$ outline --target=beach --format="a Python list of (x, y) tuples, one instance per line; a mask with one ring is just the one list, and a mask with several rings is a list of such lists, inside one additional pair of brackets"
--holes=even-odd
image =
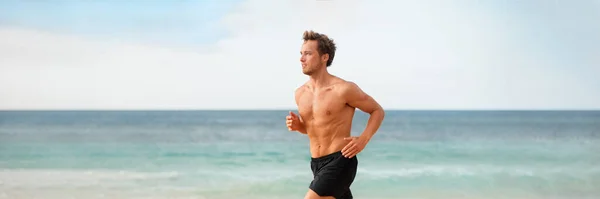
[[(288, 131), (285, 125), (286, 110), (266, 111), (0, 111), (0, 198), (43, 198), (47, 199), (86, 198), (175, 198), (179, 199), (270, 198), (303, 198), (311, 181), (310, 156), (306, 135)], [(380, 129), (358, 158), (359, 163), (357, 176), (351, 188), (355, 198), (385, 199), (400, 198), (543, 198), (548, 199), (571, 198), (598, 198), (600, 191), (600, 111), (399, 111), (388, 111)], [(357, 111), (351, 135), (358, 136), (366, 125), (368, 115)]]

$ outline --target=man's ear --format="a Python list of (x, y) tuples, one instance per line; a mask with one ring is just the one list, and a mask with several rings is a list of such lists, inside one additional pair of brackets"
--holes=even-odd
[(329, 58), (329, 54), (325, 54), (321, 57), (323, 62), (327, 62)]

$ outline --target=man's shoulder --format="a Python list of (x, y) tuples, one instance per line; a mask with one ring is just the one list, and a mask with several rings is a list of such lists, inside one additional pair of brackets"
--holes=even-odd
[(306, 90), (307, 86), (307, 83), (303, 83), (303, 84), (296, 88), (295, 90), (295, 94), (298, 95), (302, 93)]
[(337, 88), (338, 86), (338, 91), (342, 93), (343, 94), (350, 92), (354, 92), (358, 90), (359, 88), (358, 84), (357, 84), (354, 82), (349, 80), (345, 80), (340, 78), (340, 83), (339, 81)]

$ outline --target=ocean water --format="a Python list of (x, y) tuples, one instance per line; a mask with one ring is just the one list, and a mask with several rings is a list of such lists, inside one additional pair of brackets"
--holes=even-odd
[[(0, 198), (20, 199), (39, 198), (49, 199), (92, 198), (130, 199), (135, 198), (217, 199), (232, 198), (303, 198), (312, 177), (307, 139), (305, 135), (287, 131), (284, 121), (287, 111), (0, 111)], [(359, 167), (355, 182), (351, 187), (356, 198), (382, 199), (401, 198), (542, 198), (547, 199), (570, 198), (600, 198), (600, 111), (388, 111), (385, 120), (380, 129), (364, 151), (358, 155)], [(352, 135), (359, 135), (366, 125), (368, 115), (357, 111)]]

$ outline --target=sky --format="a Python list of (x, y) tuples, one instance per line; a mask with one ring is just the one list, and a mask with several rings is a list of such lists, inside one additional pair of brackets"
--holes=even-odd
[(278, 1), (255, 0), (193, 1), (78, 1), (64, 0), (30, 1), (7, 0), (0, 2), (0, 110), (57, 110), (238, 109), (295, 109), (294, 90), (309, 79), (301, 71), (299, 54), (304, 30), (312, 30), (326, 34), (335, 40), (338, 48), (330, 73), (356, 83), (386, 109), (449, 110), (600, 109), (600, 0), (569, 1), (565, 0), (378, 0), (370, 1), (348, 0), (300, 0)]

